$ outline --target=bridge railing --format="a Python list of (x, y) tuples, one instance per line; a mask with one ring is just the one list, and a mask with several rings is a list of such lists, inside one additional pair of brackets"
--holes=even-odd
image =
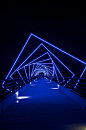
[[(0, 101), (1, 101), (13, 93), (14, 93), (22, 87), (26, 85), (28, 83), (32, 81), (37, 77), (35, 75), (34, 77), (30, 77), (26, 78), (27, 77), (22, 77), (22, 79), (20, 78), (15, 78), (3, 80), (0, 80)], [(1, 84), (4, 82), (4, 85)]]
[(86, 78), (70, 77), (63, 77), (63, 78), (60, 76), (56, 77), (52, 77), (52, 81), (56, 82), (56, 83), (61, 85), (71, 90), (72, 91), (73, 91), (81, 96), (85, 97), (86, 99)]

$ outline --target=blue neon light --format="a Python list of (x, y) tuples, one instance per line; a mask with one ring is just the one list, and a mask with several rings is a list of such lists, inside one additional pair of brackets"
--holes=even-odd
[[(81, 79), (86, 69), (86, 67), (85, 67), (80, 76)], [(76, 88), (80, 81), (80, 79), (79, 79), (76, 84), (74, 88)]]
[(19, 71), (17, 71), (19, 75), (25, 84), (26, 85), (25, 81), (24, 80)]
[[(31, 36), (33, 36), (36, 37), (38, 39), (44, 42), (44, 43), (46, 43), (51, 46), (54, 47), (56, 49), (64, 53), (64, 54), (67, 54), (69, 56), (73, 58), (78, 61), (86, 65), (86, 62), (83, 61), (78, 58), (76, 58), (76, 57), (59, 48), (54, 45), (33, 34), (32, 32), (28, 38), (25, 44), (24, 45), (17, 58), (16, 59), (9, 72), (8, 73), (5, 79), (7, 79), (11, 72), (12, 71), (20, 56), (20, 57), (23, 51), (23, 52), (29, 40), (30, 40)], [(38, 48), (35, 49), (33, 53), (31, 53), (31, 55), (29, 57), (37, 50)], [(24, 64), (24, 63), (27, 59), (21, 65)], [(5, 82), (2, 83), (2, 86)], [(41, 46), (41, 44), (38, 47), (40, 47)], [(17, 68), (18, 69), (20, 66)], [(42, 45), (43, 45), (43, 44)], [(65, 66), (66, 67), (66, 66)]]
[[(47, 52), (42, 55), (38, 57), (29, 63), (25, 65), (28, 66), (28, 64), (34, 63), (33, 62), (47, 54)], [(12, 75), (18, 70), (21, 65), (11, 74)], [(25, 59), (29, 59), (30, 57), (29, 56)], [(33, 53), (32, 51), (31, 55)], [(40, 45), (41, 45), (41, 44), (40, 43)], [(22, 63), (23, 65), (23, 62)], [(23, 67), (22, 66), (22, 68), (23, 68)]]
[(46, 46), (42, 44), (46, 50), (47, 49), (49, 52), (50, 53), (62, 64), (62, 65), (73, 74), (74, 74), (66, 65), (53, 54)]
[(14, 67), (19, 58), (26, 46), (31, 37), (32, 34), (31, 33), (27, 40), (19, 54), (11, 68), (5, 79), (7, 79), (9, 75)]
[(47, 43), (49, 45), (62, 52), (65, 54), (66, 54), (71, 57), (82, 63), (86, 65), (86, 62), (85, 62), (74, 56), (61, 49), (50, 43), (37, 36), (32, 33), (31, 34), (31, 35), (44, 42), (45, 43)]

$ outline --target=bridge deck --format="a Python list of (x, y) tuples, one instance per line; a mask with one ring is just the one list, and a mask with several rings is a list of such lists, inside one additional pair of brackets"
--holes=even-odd
[(75, 130), (84, 129), (84, 126), (86, 129), (86, 110), (84, 110), (71, 99), (67, 96), (59, 89), (50, 89), (56, 87), (44, 79), (39, 79), (38, 82), (34, 82), (33, 85), (28, 88), (21, 96), (30, 96), (30, 98), (24, 99), (19, 99), (19, 103), (15, 103), (17, 102), (15, 101), (0, 115), (0, 130), (6, 129), (13, 130), (49, 130), (47, 129), (54, 130)]

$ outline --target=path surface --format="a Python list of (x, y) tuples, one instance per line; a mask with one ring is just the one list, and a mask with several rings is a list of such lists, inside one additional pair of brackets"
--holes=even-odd
[(0, 116), (0, 130), (41, 130), (85, 130), (86, 126), (86, 110), (84, 110), (71, 99), (67, 96), (60, 90), (58, 89), (50, 89), (57, 87), (53, 85), (44, 79), (39, 79), (38, 82), (35, 82), (34, 80), (34, 86), (30, 86), (21, 96), (30, 96), (30, 98), (26, 99), (20, 99), (18, 104), (15, 100)]

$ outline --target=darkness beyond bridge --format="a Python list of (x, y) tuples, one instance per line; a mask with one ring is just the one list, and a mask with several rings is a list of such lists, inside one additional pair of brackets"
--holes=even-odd
[(54, 85), (48, 82), (51, 80), (47, 80), (43, 78), (41, 78), (37, 81), (34, 81), (31, 85), (22, 95), (18, 95), (24, 97), (29, 96), (29, 98), (25, 99), (19, 99), (13, 102), (0, 116), (0, 129), (3, 130), (3, 129), (10, 130), (51, 130), (85, 130), (86, 128), (86, 110), (84, 110), (77, 104), (64, 93)]

